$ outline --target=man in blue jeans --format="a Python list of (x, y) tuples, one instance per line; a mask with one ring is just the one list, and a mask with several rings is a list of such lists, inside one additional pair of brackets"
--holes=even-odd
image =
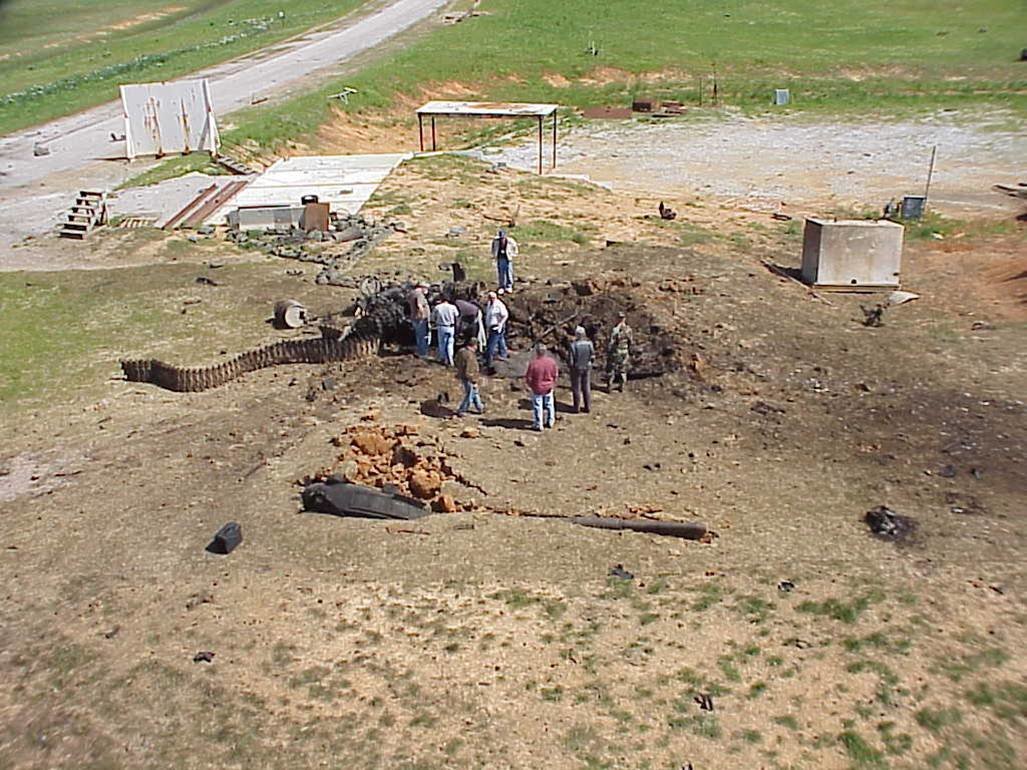
[(409, 293), (407, 299), (409, 307), (411, 323), (414, 330), (417, 355), (421, 358), (427, 358), (429, 346), (428, 335), (428, 330), (430, 310), (426, 294), (429, 287), (424, 283), (418, 283)]
[(447, 298), (442, 298), (435, 306), (430, 316), (431, 328), (436, 332), (437, 340), (437, 360), (447, 366), (452, 366), (454, 362), (454, 341), (455, 327), (459, 314), (457, 308)]
[(476, 338), (470, 336), (464, 346), (455, 355), (455, 365), (457, 377), (463, 388), (464, 396), (457, 410), (456, 415), (462, 417), (472, 406), (478, 414), (484, 414), (484, 405), (479, 394), (478, 384), (480, 371), (477, 356), (478, 347)]
[(508, 237), (505, 230), (500, 229), (491, 244), (492, 257), (496, 260), (498, 288), (512, 293), (513, 287), (513, 261), (519, 252), (517, 242), (512, 238)]
[(487, 335), (487, 339), (485, 355), (485, 364), (488, 369), (492, 366), (493, 359), (497, 357), (501, 360), (506, 360), (508, 356), (506, 341), (506, 329), (509, 316), (509, 312), (505, 304), (498, 297), (496, 292), (490, 291), (488, 295), (488, 300), (484, 312), (484, 324)]
[(553, 428), (555, 421), (555, 405), (553, 393), (558, 376), (558, 367), (556, 361), (548, 355), (546, 346), (539, 342), (535, 348), (535, 356), (529, 364), (525, 376), (525, 380), (532, 393), (533, 429), (540, 432), (545, 428)]

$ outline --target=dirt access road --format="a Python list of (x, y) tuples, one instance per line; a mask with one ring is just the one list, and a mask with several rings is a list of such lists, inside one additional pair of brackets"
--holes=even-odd
[[(77, 188), (106, 187), (118, 184), (139, 169), (124, 163), (109, 162), (124, 157), (123, 143), (110, 141), (111, 133), (123, 134), (123, 122), (117, 101), (0, 139), (0, 246), (8, 246), (28, 236), (47, 232), (71, 201), (69, 195)], [(210, 79), (216, 109), (220, 116), (249, 105), (255, 97), (275, 95), (311, 73), (328, 69), (374, 47), (424, 19), (446, 4), (446, 0), (391, 0), (372, 13), (355, 19), (351, 15), (328, 28), (195, 74)], [(50, 155), (35, 157), (32, 150), (38, 142), (49, 149)]]

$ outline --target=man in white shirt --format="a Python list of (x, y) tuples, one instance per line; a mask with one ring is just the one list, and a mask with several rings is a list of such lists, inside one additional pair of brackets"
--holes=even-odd
[(513, 291), (513, 259), (518, 256), (519, 251), (517, 242), (512, 238), (508, 237), (505, 230), (500, 229), (492, 241), (491, 248), (492, 257), (496, 260), (498, 288), (509, 292)]
[(458, 309), (447, 298), (442, 298), (433, 308), (430, 319), (430, 326), (434, 330), (437, 341), (437, 359), (448, 366), (453, 366), (454, 360), (454, 340), (455, 328), (459, 313)]
[(490, 291), (487, 296), (488, 300), (484, 312), (484, 322), (487, 334), (487, 342), (485, 354), (485, 367), (491, 367), (493, 358), (497, 357), (501, 360), (507, 360), (508, 352), (506, 341), (506, 329), (509, 316), (509, 312), (505, 304), (498, 297), (496, 292)]

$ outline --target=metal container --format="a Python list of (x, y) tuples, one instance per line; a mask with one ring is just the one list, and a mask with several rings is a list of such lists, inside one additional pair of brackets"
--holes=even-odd
[(287, 328), (292, 329), (299, 328), (305, 325), (307, 320), (307, 310), (302, 304), (294, 300), (281, 300), (275, 303), (274, 310), (274, 325), (278, 328), (283, 329)]
[(789, 89), (775, 89), (774, 93), (773, 104), (777, 106), (782, 106), (790, 103), (790, 93)]
[(919, 220), (923, 216), (927, 200), (925, 196), (913, 196), (907, 195), (902, 198), (900, 212), (902, 220)]

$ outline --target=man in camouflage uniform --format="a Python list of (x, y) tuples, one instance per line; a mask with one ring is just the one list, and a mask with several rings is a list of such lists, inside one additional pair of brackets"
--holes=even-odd
[(618, 384), (618, 390), (623, 391), (626, 383), (630, 360), (630, 353), (633, 346), (633, 333), (626, 320), (626, 313), (620, 311), (618, 323), (611, 332), (607, 353), (608, 393), (612, 391), (614, 384)]

